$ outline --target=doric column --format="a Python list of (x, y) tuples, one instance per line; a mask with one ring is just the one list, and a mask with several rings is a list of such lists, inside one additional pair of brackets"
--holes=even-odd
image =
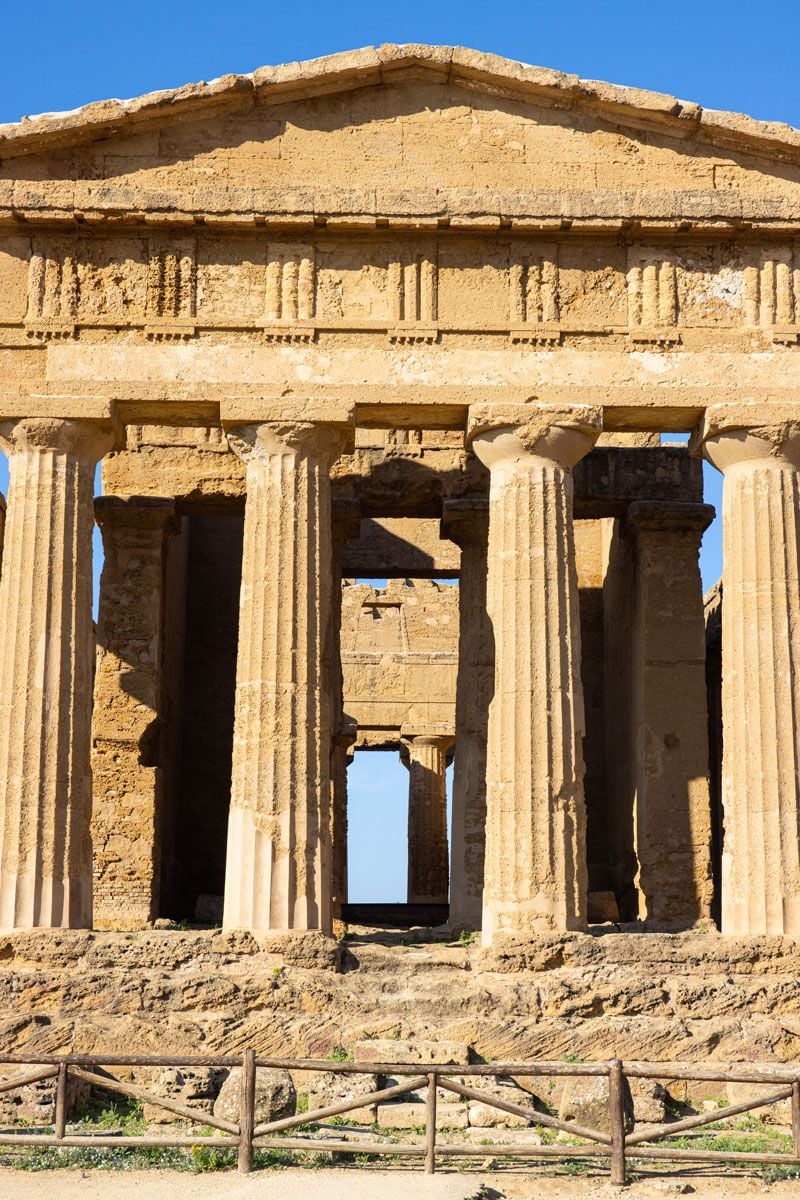
[(92, 921), (92, 893), (90, 728), (92, 704), (92, 543), (94, 474), (98, 460), (115, 442), (111, 421), (29, 418), (0, 423), (0, 444), (9, 457), (10, 481), (4, 558), (0, 592), (0, 928), (89, 927)]
[(347, 768), (353, 760), (353, 747), (357, 734), (355, 724), (350, 724), (332, 739), (331, 762), (331, 835), (332, 857), (332, 916), (341, 920), (343, 906), (348, 900), (348, 807)]
[(442, 535), (457, 543), (462, 550), (459, 578), (459, 656), (456, 695), (456, 726), (451, 835), (451, 863), (449, 923), (454, 931), (480, 929), (482, 917), (486, 816), (486, 768), (488, 712), (494, 678), (494, 643), (486, 606), (486, 585), (489, 505), (482, 497), (446, 501), (443, 507)]
[(632, 821), (637, 874), (632, 889), (638, 898), (638, 911), (623, 916), (684, 928), (711, 917), (711, 815), (709, 794), (703, 605), (698, 556), (703, 532), (713, 519), (714, 509), (702, 504), (637, 501), (628, 507), (626, 525), (633, 540), (634, 592), (631, 653), (632, 657), (630, 773), (634, 784)]
[(452, 734), (436, 733), (404, 734), (402, 759), (409, 770), (408, 848), (408, 884), (407, 899), (409, 904), (448, 904), (448, 850), (445, 771), (447, 764), (447, 752), (453, 741)]
[(587, 892), (582, 750), (583, 723), (578, 600), (572, 521), (572, 467), (593, 445), (601, 429), (600, 409), (530, 403), (518, 405), (477, 405), (470, 410), (468, 437), (475, 452), (490, 471), (490, 514), (488, 548), (487, 608), (494, 635), (495, 669), (488, 724), (486, 852), (482, 931), (485, 946), (502, 934), (522, 936), (543, 932), (585, 928)]
[(92, 725), (94, 916), (96, 928), (140, 928), (159, 916), (162, 859), (164, 766), (162, 760), (164, 729), (162, 661), (165, 613), (165, 562), (168, 537), (177, 530), (174, 500), (151, 497), (104, 496), (95, 500), (95, 514), (103, 535), (104, 561), (100, 585), (97, 664)]
[(722, 932), (736, 935), (781, 934), (800, 937), (800, 750), (798, 726), (800, 707), (800, 578), (798, 570), (798, 469), (800, 465), (800, 409), (718, 405), (708, 410), (693, 443), (723, 474), (723, 523), (722, 704), (724, 737), (722, 775), (724, 834), (722, 862)]
[(329, 710), (323, 682), (323, 650), (331, 603), (331, 512), (329, 466), (344, 448), (352, 426), (345, 419), (309, 420), (309, 404), (303, 414), (238, 425), (229, 435), (230, 445), (246, 464), (246, 500), (231, 800), (228, 835), (224, 915), (224, 927), (274, 931), (331, 929)]

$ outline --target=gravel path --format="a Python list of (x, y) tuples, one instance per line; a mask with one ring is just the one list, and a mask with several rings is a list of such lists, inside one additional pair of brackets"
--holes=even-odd
[(539, 1176), (525, 1172), (466, 1176), (439, 1174), (431, 1178), (418, 1172), (365, 1170), (325, 1170), (293, 1169), (257, 1172), (245, 1179), (232, 1172), (217, 1172), (201, 1175), (156, 1171), (113, 1172), (100, 1170), (90, 1171), (19, 1172), (0, 1168), (0, 1200), (227, 1200), (621, 1200), (663, 1200), (690, 1193), (698, 1200), (752, 1200), (766, 1196), (771, 1200), (797, 1200), (800, 1190), (797, 1180), (767, 1186), (760, 1179), (691, 1177), (637, 1182), (621, 1192), (602, 1179)]
[(155, 1171), (68, 1171), (24, 1172), (0, 1168), (0, 1200), (170, 1200), (338, 1200), (482, 1200), (481, 1180), (476, 1176), (436, 1175), (431, 1178), (417, 1172), (289, 1169), (277, 1171), (259, 1171), (244, 1179), (233, 1172), (198, 1174)]

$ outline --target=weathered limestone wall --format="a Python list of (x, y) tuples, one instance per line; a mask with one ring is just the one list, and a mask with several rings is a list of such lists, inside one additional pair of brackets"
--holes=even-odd
[(796, 1062), (800, 1045), (800, 1021), (796, 1004), (800, 959), (796, 943), (780, 938), (723, 938), (713, 933), (660, 935), (640, 934), (572, 935), (538, 939), (510, 956), (452, 944), (380, 945), (357, 937), (336, 948), (300, 941), (290, 952), (276, 940), (210, 930), (205, 932), (145, 932), (133, 935), (62, 933), (56, 937), (22, 932), (0, 938), (0, 1044), (10, 1052), (147, 1053), (223, 1053), (251, 1044), (265, 1053), (327, 1056), (334, 1047), (373, 1037), (433, 1038), (464, 1041), (486, 1060), (558, 1059), (569, 1055), (588, 1062), (617, 1056), (652, 1060)]
[(385, 589), (374, 589), (366, 584), (349, 585), (343, 589), (341, 646), (344, 677), (344, 715), (356, 722), (360, 731), (375, 730), (375, 737), (397, 741), (404, 726), (417, 730), (427, 727), (455, 732), (455, 704), (459, 625), (458, 609), (459, 587), (426, 580), (390, 580)]
[(164, 673), (166, 600), (165, 589), (167, 542), (177, 529), (174, 502), (154, 499), (128, 500), (104, 496), (95, 502), (95, 514), (103, 534), (104, 564), (101, 582), (93, 714), (92, 765), (93, 794), (92, 823), (95, 923), (98, 928), (138, 927), (161, 915), (164, 846), (166, 741), (165, 695), (169, 685)]
[(360, 536), (345, 544), (342, 566), (344, 576), (369, 579), (396, 578), (454, 578), (458, 575), (460, 560), (458, 548), (451, 542), (439, 536), (439, 522), (436, 518), (389, 517), (364, 519), (361, 523)]

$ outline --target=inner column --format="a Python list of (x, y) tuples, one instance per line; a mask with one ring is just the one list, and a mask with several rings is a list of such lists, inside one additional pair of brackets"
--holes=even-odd
[(446, 780), (447, 752), (453, 741), (453, 736), (429, 733), (404, 736), (402, 758), (409, 770), (408, 861), (408, 883), (407, 900), (409, 904), (447, 904), (449, 898)]
[(482, 497), (446, 501), (443, 508), (442, 533), (461, 547), (459, 583), (459, 637), (456, 703), (456, 752), (454, 769), (449, 921), (452, 931), (477, 930), (481, 927), (485, 852), (487, 719), (494, 674), (494, 647), (492, 631), (486, 609), (488, 508)]
[(246, 500), (231, 795), (223, 927), (280, 931), (331, 928), (331, 885), (329, 763), (330, 747), (329, 710), (323, 686), (323, 651), (331, 601), (331, 511), (329, 465), (345, 447), (352, 424), (346, 417), (330, 420), (290, 419), (282, 412), (278, 419), (240, 425), (229, 433), (229, 444), (246, 464)]
[(583, 719), (577, 579), (574, 560), (572, 467), (591, 449), (601, 430), (601, 410), (586, 406), (529, 405), (478, 405), (470, 409), (468, 437), (474, 451), (490, 471), (487, 606), (495, 641), (494, 691), (488, 718), (486, 854), (482, 929), (484, 945), (490, 945), (499, 934), (526, 936), (537, 933), (585, 928), (587, 883), (582, 749)]

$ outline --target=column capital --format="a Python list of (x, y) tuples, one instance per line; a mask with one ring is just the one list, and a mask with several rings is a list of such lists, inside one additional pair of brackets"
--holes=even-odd
[(350, 451), (354, 443), (355, 420), (354, 405), (324, 398), (255, 397), (225, 400), (220, 407), (220, 416), (231, 449), (245, 462), (255, 459), (288, 454), (331, 462), (342, 453)]
[(153, 497), (149, 496), (137, 497), (113, 495), (95, 497), (94, 504), (95, 518), (102, 531), (108, 528), (128, 528), (140, 530), (163, 530), (174, 533), (178, 527), (175, 500), (171, 498)]
[(460, 546), (475, 542), (486, 542), (488, 534), (489, 506), (488, 496), (472, 496), (464, 498), (445, 500), (443, 504), (440, 531), (442, 537), (450, 540)]
[(348, 750), (355, 745), (358, 737), (358, 727), (355, 721), (346, 717), (343, 721), (339, 730), (333, 737), (333, 744), (337, 749)]
[(226, 431), (229, 448), (246, 464), (252, 461), (266, 461), (275, 456), (290, 456), (298, 458), (310, 458), (330, 464), (338, 457), (353, 446), (353, 425), (334, 422), (299, 420), (270, 420), (231, 426)]
[(449, 749), (455, 738), (454, 731), (446, 726), (439, 727), (421, 727), (417, 728), (402, 726), (401, 731), (401, 744), (410, 747), (414, 745), (423, 746), (437, 746), (445, 750)]
[(702, 533), (713, 521), (716, 512), (712, 505), (688, 502), (634, 501), (628, 505), (625, 515), (626, 524), (637, 533), (662, 532), (693, 532)]
[(690, 452), (697, 457), (702, 456), (724, 473), (730, 468), (746, 463), (753, 467), (800, 468), (800, 401), (797, 406), (752, 404), (715, 405), (708, 408), (692, 435), (690, 442)]
[(481, 403), (470, 407), (467, 431), (467, 443), (488, 469), (526, 468), (545, 461), (552, 461), (568, 471), (589, 452), (602, 431), (602, 409), (597, 405), (560, 405), (529, 402), (520, 404)]
[(0, 421), (0, 447), (8, 454), (41, 450), (73, 454), (97, 461), (116, 446), (120, 439), (121, 426), (113, 416), (101, 418), (20, 417)]

